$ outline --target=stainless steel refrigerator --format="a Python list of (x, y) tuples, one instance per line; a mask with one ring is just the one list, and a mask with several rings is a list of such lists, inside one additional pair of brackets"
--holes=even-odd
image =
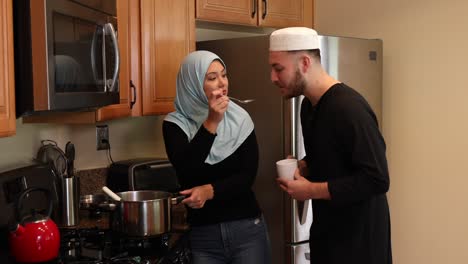
[[(309, 263), (309, 256), (310, 252), (308, 243), (310, 226), (313, 220), (311, 201), (299, 202), (290, 198), (282, 192), (275, 182), (276, 174), (275, 162), (291, 154), (299, 158), (305, 157), (299, 114), (302, 97), (285, 100), (280, 95), (278, 88), (271, 83), (270, 78), (271, 69), (268, 63), (269, 36), (256, 36), (254, 37), (214, 40), (197, 42), (197, 50), (209, 50), (219, 55), (226, 63), (229, 82), (229, 95), (242, 99), (253, 98), (254, 102), (243, 106), (250, 114), (254, 122), (260, 153), (259, 168), (254, 188), (256, 195), (267, 221), (273, 256), (273, 263), (293, 263), (298, 264)], [(327, 36), (320, 36), (322, 64), (329, 74), (360, 92), (368, 101), (381, 123), (382, 65), (382, 40), (373, 40)]]

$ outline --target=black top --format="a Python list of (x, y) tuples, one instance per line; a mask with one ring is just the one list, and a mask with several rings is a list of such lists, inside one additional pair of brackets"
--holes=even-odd
[(328, 182), (328, 186), (331, 196), (331, 200), (313, 200), (313, 223), (310, 230), (311, 262), (315, 264), (330, 263), (388, 264), (392, 262), (391, 250), (389, 209), (386, 196), (389, 186), (389, 176), (385, 152), (386, 146), (378, 127), (376, 116), (367, 102), (359, 93), (344, 84), (340, 83), (333, 85), (322, 97), (314, 107), (307, 98), (302, 102), (301, 114), (307, 165), (309, 169), (309, 180), (316, 182)]
[(204, 208), (198, 209), (188, 208), (188, 221), (193, 225), (204, 225), (260, 216), (260, 210), (254, 194), (251, 188), (256, 177), (258, 166), (258, 147), (254, 130), (235, 152), (221, 162), (211, 165), (205, 162), (216, 136), (208, 132), (202, 125), (190, 143), (187, 136), (179, 126), (171, 122), (163, 121), (163, 133), (167, 154), (177, 173), (182, 189), (188, 189), (193, 187), (211, 183), (214, 189), (214, 198), (205, 202)]

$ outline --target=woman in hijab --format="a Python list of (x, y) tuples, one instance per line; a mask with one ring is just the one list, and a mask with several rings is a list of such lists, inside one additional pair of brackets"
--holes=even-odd
[(195, 264), (225, 263), (254, 264), (271, 263), (269, 240), (266, 225), (254, 193), (251, 188), (256, 176), (258, 165), (258, 148), (252, 120), (247, 112), (228, 99), (228, 81), (225, 63), (216, 54), (208, 51), (194, 51), (185, 58), (180, 68), (177, 79), (175, 106), (176, 111), (167, 115), (163, 123), (163, 133), (167, 154), (177, 173), (183, 191), (179, 192), (187, 197), (182, 201), (188, 208), (188, 220), (191, 226), (190, 237), (193, 260)]

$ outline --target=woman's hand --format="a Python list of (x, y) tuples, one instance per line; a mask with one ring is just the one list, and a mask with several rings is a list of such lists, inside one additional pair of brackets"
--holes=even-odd
[(227, 96), (223, 94), (223, 90), (219, 89), (212, 92), (208, 97), (209, 112), (207, 119), (204, 123), (205, 128), (212, 133), (215, 134), (217, 129), (218, 124), (221, 122), (228, 107), (229, 100)]
[(213, 198), (214, 194), (213, 186), (210, 184), (205, 184), (207, 185), (197, 186), (193, 188), (181, 191), (180, 194), (190, 196), (186, 198), (181, 202), (192, 208), (197, 209), (202, 208), (207, 200), (209, 200)]

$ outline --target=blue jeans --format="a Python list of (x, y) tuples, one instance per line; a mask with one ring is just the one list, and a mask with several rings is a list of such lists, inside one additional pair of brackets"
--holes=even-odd
[(270, 243), (265, 222), (263, 216), (261, 217), (244, 219), (203, 226), (194, 226), (190, 232), (189, 237), (191, 245), (193, 263), (198, 264), (271, 264), (271, 254)]

